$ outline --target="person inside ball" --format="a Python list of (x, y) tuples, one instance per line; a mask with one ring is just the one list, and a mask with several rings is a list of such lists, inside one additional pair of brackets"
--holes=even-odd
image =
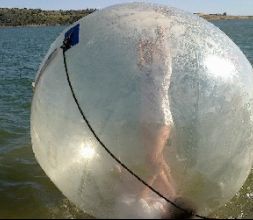
[[(155, 31), (155, 38), (147, 38), (144, 36), (140, 39), (137, 46), (138, 62), (137, 64), (141, 74), (141, 80), (140, 84), (141, 94), (141, 111), (140, 116), (142, 140), (147, 153), (146, 162), (153, 176), (148, 177), (147, 183), (150, 185), (158, 188), (170, 198), (174, 198), (176, 193), (170, 173), (170, 169), (165, 161), (163, 153), (164, 148), (170, 136), (173, 124), (173, 120), (170, 109), (169, 92), (170, 81), (172, 70), (172, 58), (168, 40), (166, 38), (166, 31), (164, 27), (158, 26)], [(150, 190), (148, 188), (144, 188), (140, 196), (143, 199), (148, 202), (148, 195)]]

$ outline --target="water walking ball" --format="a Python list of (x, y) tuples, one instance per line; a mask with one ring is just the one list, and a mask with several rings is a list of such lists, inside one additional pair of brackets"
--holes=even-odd
[(252, 116), (253, 80), (252, 67), (238, 47), (221, 31), (213, 25), (195, 15), (170, 7), (141, 3), (131, 3), (110, 7), (96, 12), (78, 21), (64, 31), (52, 45), (40, 67), (36, 78), (31, 117), (31, 131), (33, 150), (40, 165), (45, 172), (66, 197), (87, 213), (98, 218), (160, 218), (178, 208), (185, 209), (189, 208), (199, 215), (207, 215), (233, 197), (243, 184), (251, 170), (253, 146), (252, 133)]

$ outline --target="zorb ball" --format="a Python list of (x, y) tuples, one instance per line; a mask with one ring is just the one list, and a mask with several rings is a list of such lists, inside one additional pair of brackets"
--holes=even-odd
[(31, 114), (31, 131), (33, 150), (40, 165), (52, 181), (68, 199), (90, 215), (99, 218), (152, 218), (173, 217), (173, 213), (176, 209), (191, 210), (198, 215), (206, 216), (233, 197), (243, 184), (251, 170), (252, 162), (252, 96), (253, 82), (252, 67), (238, 47), (221, 31), (213, 25), (195, 15), (170, 7), (140, 3), (133, 3), (114, 6), (98, 11), (78, 21), (64, 31), (51, 46), (37, 74)]

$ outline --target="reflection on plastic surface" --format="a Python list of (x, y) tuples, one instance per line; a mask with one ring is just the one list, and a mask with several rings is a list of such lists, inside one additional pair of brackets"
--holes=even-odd
[[(77, 99), (92, 127), (104, 144), (126, 165), (144, 180), (167, 198), (186, 209), (194, 209), (198, 214), (207, 215), (230, 199), (240, 188), (249, 174), (252, 164), (252, 92), (253, 84), (252, 67), (240, 50), (226, 35), (213, 25), (194, 15), (169, 7), (139, 3), (132, 3), (110, 7), (92, 14), (80, 20), (79, 43), (66, 52), (66, 61), (68, 66), (70, 79)], [(67, 82), (62, 53), (58, 51), (47, 66), (37, 82), (32, 105), (31, 130), (33, 149), (38, 162), (57, 187), (73, 202), (86, 212), (98, 218), (150, 218), (173, 217), (173, 208), (143, 185), (115, 162), (111, 157), (99, 144), (78, 111)], [(45, 60), (56, 48), (60, 48), (68, 28), (52, 45)]]
[(92, 159), (96, 156), (96, 152), (90, 145), (86, 144), (87, 145), (83, 144), (82, 145), (80, 151), (80, 156), (81, 154), (82, 158), (87, 159), (87, 160)]

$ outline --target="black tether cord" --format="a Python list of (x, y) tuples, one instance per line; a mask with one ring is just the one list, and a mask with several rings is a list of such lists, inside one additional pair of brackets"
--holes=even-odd
[(66, 52), (69, 48), (64, 47), (64, 44), (61, 48), (63, 49), (63, 53), (64, 65), (67, 79), (72, 95), (77, 106), (79, 111), (90, 130), (96, 139), (108, 154), (119, 164), (133, 176), (143, 184), (160, 197), (164, 199), (167, 202), (171, 204), (178, 209), (191, 216), (194, 216), (203, 219), (209, 219), (209, 218), (192, 213), (182, 208), (175, 203), (171, 201), (160, 193), (160, 192), (155, 189), (147, 183), (140, 177), (129, 168), (122, 162), (109, 150), (98, 136), (90, 124), (83, 111), (78, 101), (76, 96), (71, 82), (69, 76), (69, 74), (66, 61), (66, 56), (65, 54)]

